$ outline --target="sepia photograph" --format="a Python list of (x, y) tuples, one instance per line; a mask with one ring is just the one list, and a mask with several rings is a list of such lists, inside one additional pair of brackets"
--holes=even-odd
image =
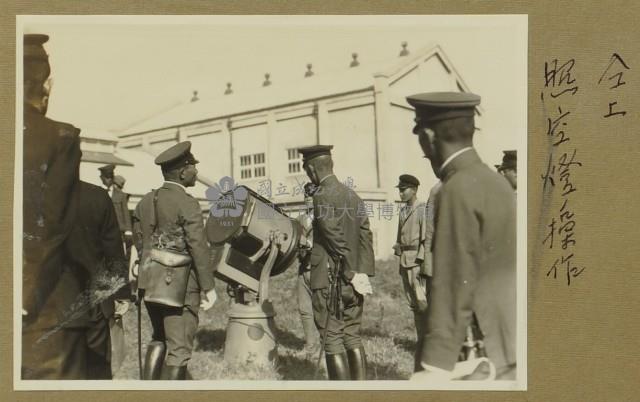
[(162, 389), (401, 390), (527, 390), (527, 51), (528, 19), (526, 15), (272, 16), (84, 16), (22, 15), (16, 19), (16, 135), (14, 238), (14, 388), (18, 390)]

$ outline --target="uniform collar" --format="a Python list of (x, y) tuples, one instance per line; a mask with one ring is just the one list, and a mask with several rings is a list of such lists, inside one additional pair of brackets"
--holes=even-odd
[(470, 146), (461, 149), (451, 155), (445, 160), (440, 168), (441, 173), (447, 165), (454, 159), (461, 154), (465, 152), (474, 149)]
[(320, 180), (319, 185), (321, 185), (326, 181), (331, 181), (330, 179), (332, 178), (336, 180), (337, 180), (335, 174), (331, 174), (324, 177), (324, 178)]
[(441, 180), (445, 180), (448, 176), (468, 166), (473, 164), (482, 163), (475, 149), (471, 148), (463, 150), (466, 152), (460, 152), (455, 158), (451, 159), (447, 165), (442, 168), (440, 172)]
[(163, 187), (168, 188), (172, 188), (176, 187), (180, 188), (185, 192), (187, 191), (186, 187), (185, 187), (179, 183), (171, 181), (164, 181), (163, 186)]

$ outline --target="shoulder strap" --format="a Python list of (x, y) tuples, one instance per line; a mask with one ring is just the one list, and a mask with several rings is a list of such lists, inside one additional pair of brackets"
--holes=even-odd
[(158, 189), (157, 189), (153, 191), (153, 207), (151, 217), (151, 221), (153, 229), (154, 234), (157, 230), (158, 225), (157, 216), (157, 211)]

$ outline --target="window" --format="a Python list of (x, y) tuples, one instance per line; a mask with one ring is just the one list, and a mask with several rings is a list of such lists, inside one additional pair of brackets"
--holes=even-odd
[(240, 167), (241, 179), (248, 179), (255, 178), (266, 177), (266, 162), (265, 153), (258, 153), (254, 154), (244, 155), (240, 156)]
[(301, 163), (301, 158), (297, 148), (290, 148), (287, 150), (288, 156), (288, 174), (296, 174), (302, 172)]

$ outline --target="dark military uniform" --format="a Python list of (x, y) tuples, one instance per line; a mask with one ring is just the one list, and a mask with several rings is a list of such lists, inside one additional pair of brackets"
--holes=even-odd
[[(79, 167), (81, 155), (79, 144), (79, 130), (71, 125), (54, 121), (45, 117), (44, 112), (29, 104), (25, 98), (24, 110), (23, 145), (23, 268), (22, 308), (28, 313), (23, 317), (22, 378), (27, 379), (75, 379), (84, 378), (83, 366), (74, 363), (85, 361), (85, 349), (78, 346), (84, 343), (83, 330), (68, 328), (58, 332), (45, 341), (36, 344), (36, 340), (58, 324), (64, 313), (84, 288), (82, 280), (67, 262), (65, 244), (75, 222), (78, 200)], [(42, 44), (48, 40), (47, 35), (24, 35), (24, 55), (25, 67), (37, 65), (48, 71), (48, 59)], [(25, 69), (25, 84), (32, 79)]]
[[(422, 364), (447, 370), (453, 369), (474, 314), (477, 318), (488, 357), (500, 372), (515, 366), (516, 356), (516, 206), (512, 191), (507, 182), (482, 162), (473, 148), (467, 147), (454, 154), (441, 167), (438, 174), (443, 183), (437, 198), (434, 245), (433, 251), (434, 265), (431, 299), (426, 322), (426, 334), (422, 350)], [(443, 119), (474, 115), (474, 108), (480, 101), (476, 94), (425, 94), (409, 97), (408, 102), (415, 106), (418, 119)]]
[[(313, 292), (312, 301), (316, 326), (324, 336), (325, 352), (329, 362), (337, 357), (348, 353), (352, 379), (364, 379), (354, 378), (357, 368), (356, 359), (364, 359), (364, 352), (360, 332), (364, 301), (364, 297), (356, 292), (350, 282), (356, 273), (363, 273), (373, 277), (375, 271), (372, 238), (367, 215), (362, 201), (354, 191), (338, 181), (335, 175), (329, 175), (321, 180), (314, 196), (314, 211), (313, 246), (310, 259), (311, 272), (310, 285)], [(341, 285), (341, 294), (342, 318), (337, 317), (335, 312), (330, 312), (330, 272), (335, 273), (337, 261), (341, 261), (341, 272), (337, 279)], [(317, 156), (329, 154), (330, 146), (316, 146), (299, 149), (304, 156), (305, 163)], [(364, 371), (364, 361), (360, 370)], [(330, 371), (333, 363), (328, 363)]]
[[(183, 186), (174, 182), (165, 182), (157, 191), (157, 209), (154, 214), (154, 192), (147, 193), (137, 206), (134, 213), (134, 235), (141, 240), (137, 245), (141, 250), (141, 261), (146, 261), (153, 246), (154, 224), (157, 224), (156, 231), (161, 234), (180, 237), (179, 241), (192, 257), (192, 262), (188, 280), (186, 296), (183, 307), (172, 307), (155, 303), (145, 303), (153, 328), (153, 341), (147, 352), (147, 360), (151, 359), (153, 354), (162, 354), (160, 345), (166, 346), (165, 366), (162, 370), (162, 378), (167, 379), (183, 379), (186, 374), (186, 367), (190, 359), (197, 325), (201, 291), (208, 291), (214, 287), (213, 271), (210, 267), (210, 250), (207, 243), (201, 209), (197, 200), (187, 193)], [(177, 144), (156, 158), (156, 164), (173, 163), (176, 159), (183, 158), (188, 153), (191, 165), (197, 163), (190, 153), (190, 142)], [(151, 286), (151, 277), (147, 277), (141, 268), (138, 287), (143, 290)], [(180, 373), (172, 377), (171, 373), (181, 368)]]
[[(69, 244), (73, 251), (70, 258), (74, 265), (82, 267), (89, 272), (91, 284), (86, 287), (99, 291), (111, 288), (112, 284), (118, 279), (120, 284), (127, 280), (128, 272), (115, 212), (108, 194), (103, 188), (84, 182), (80, 182), (80, 199), (77, 222), (69, 238)], [(89, 379), (111, 379), (110, 361), (111, 357), (111, 350), (108, 321), (114, 315), (113, 299), (110, 298), (91, 308), (89, 316), (89, 328), (87, 332), (88, 355), (87, 370)], [(84, 246), (78, 248), (79, 243)], [(126, 285), (122, 289), (127, 290)]]

